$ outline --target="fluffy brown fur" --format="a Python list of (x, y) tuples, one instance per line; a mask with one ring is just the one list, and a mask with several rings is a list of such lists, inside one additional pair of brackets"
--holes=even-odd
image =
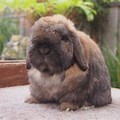
[(112, 99), (111, 98), (111, 89), (109, 77), (107, 68), (102, 54), (97, 44), (89, 37), (84, 33), (77, 30), (76, 29), (71, 21), (61, 15), (56, 15), (52, 16), (44, 17), (38, 20), (32, 28), (31, 40), (28, 46), (27, 55), (27, 68), (29, 69), (28, 74), (30, 83), (31, 97), (25, 101), (31, 103), (52, 102), (56, 102), (60, 104), (60, 110), (64, 110), (68, 108), (72, 110), (75, 110), (87, 103), (87, 105), (102, 106), (106, 105), (111, 103)]

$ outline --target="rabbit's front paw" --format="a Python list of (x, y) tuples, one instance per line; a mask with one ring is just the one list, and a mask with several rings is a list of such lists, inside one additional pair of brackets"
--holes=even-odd
[(27, 103), (31, 103), (29, 104), (35, 103), (36, 104), (40, 103), (38, 99), (32, 96), (30, 96), (26, 98), (24, 102)]

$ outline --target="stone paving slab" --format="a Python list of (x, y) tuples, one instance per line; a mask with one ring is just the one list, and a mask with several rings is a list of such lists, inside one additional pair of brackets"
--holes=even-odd
[(53, 104), (32, 104), (24, 103), (24, 99), (29, 95), (29, 87), (28, 85), (26, 86), (21, 86), (4, 88), (0, 88), (0, 120), (120, 120), (120, 89), (118, 89), (112, 88), (112, 96), (113, 100), (112, 104), (108, 105), (104, 107), (96, 108), (84, 109), (80, 109), (74, 112), (61, 111), (59, 110), (57, 105)]

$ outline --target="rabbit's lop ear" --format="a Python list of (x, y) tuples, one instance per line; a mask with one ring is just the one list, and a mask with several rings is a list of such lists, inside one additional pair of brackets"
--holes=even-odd
[(73, 53), (78, 66), (79, 66), (80, 69), (84, 71), (88, 69), (88, 67), (87, 62), (85, 58), (84, 49), (82, 44), (78, 36), (74, 34), (74, 35), (71, 36), (74, 38), (72, 38), (74, 50)]
[(31, 67), (29, 60), (28, 62), (28, 57), (26, 60), (26, 68), (28, 71)]

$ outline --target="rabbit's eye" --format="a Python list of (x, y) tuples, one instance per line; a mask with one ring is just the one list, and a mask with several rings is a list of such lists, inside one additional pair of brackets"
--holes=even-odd
[(68, 41), (68, 37), (66, 36), (62, 36), (61, 40), (64, 41)]

